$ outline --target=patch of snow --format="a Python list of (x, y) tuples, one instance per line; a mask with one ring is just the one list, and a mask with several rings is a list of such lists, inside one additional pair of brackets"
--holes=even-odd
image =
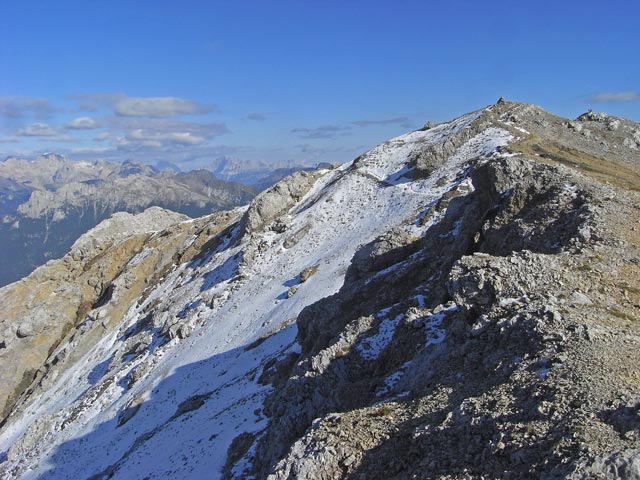
[(577, 185), (573, 184), (567, 183), (564, 186), (563, 190), (563, 194), (564, 194), (568, 196), (572, 199), (576, 199), (578, 195), (577, 196), (578, 189)]
[(422, 324), (425, 332), (426, 340), (425, 347), (442, 343), (446, 338), (446, 331), (440, 328), (440, 327), (444, 319), (451, 313), (457, 311), (459, 307), (455, 305), (443, 309), (437, 313), (433, 313), (423, 316), (416, 314), (411, 315), (406, 319), (409, 321), (418, 322)]
[(475, 191), (475, 187), (474, 186), (471, 178), (470, 177), (466, 177), (458, 184), (458, 189), (462, 191), (467, 194)]
[(463, 220), (459, 219), (454, 222), (453, 227), (450, 231), (444, 234), (439, 235), (440, 237), (441, 238), (456, 237), (460, 234), (461, 228), (463, 224)]
[(357, 350), (362, 358), (369, 361), (377, 359), (382, 352), (390, 343), (397, 327), (399, 323), (405, 316), (401, 314), (392, 319), (384, 319), (379, 323), (377, 333), (365, 339), (357, 345)]
[(384, 386), (376, 390), (376, 396), (383, 396), (392, 390), (392, 389), (402, 377), (405, 373), (400, 370), (398, 370), (387, 377), (384, 382)]
[(412, 361), (406, 362), (396, 371), (387, 376), (384, 380), (384, 385), (376, 390), (376, 396), (380, 397), (385, 395), (389, 393), (395, 386), (405, 374), (405, 370), (409, 367)]
[[(446, 332), (442, 329), (439, 328), (442, 322), (447, 315), (447, 310), (438, 314), (433, 314), (426, 317), (424, 321), (425, 329), (425, 334), (427, 338), (425, 346), (434, 345), (442, 343), (446, 338)], [(458, 308), (456, 307), (452, 307), (453, 309)]]
[(425, 295), (421, 294), (417, 294), (412, 297), (412, 299), (416, 300), (418, 307), (422, 308), (426, 307), (427, 298), (429, 298)]
[(501, 300), (500, 299), (499, 306), (503, 308), (513, 305), (522, 306), (526, 305), (523, 302), (523, 297), (518, 297), (520, 298), (505, 298)]
[(541, 380), (546, 380), (547, 377), (551, 370), (551, 368), (549, 367), (540, 367), (537, 372), (540, 379)]
[(445, 212), (443, 211), (438, 211), (433, 214), (426, 222), (422, 220), (429, 212), (429, 211), (433, 206), (432, 204), (427, 210), (419, 214), (417, 220), (413, 222), (409, 225), (406, 228), (407, 233), (417, 237), (422, 237), (431, 227), (439, 222), (444, 218)]

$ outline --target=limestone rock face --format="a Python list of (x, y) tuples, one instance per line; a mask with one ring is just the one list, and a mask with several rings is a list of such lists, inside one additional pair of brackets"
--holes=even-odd
[(371, 272), (376, 272), (382, 270), (387, 267), (394, 265), (418, 249), (417, 238), (412, 236), (407, 232), (402, 229), (397, 229), (383, 235), (357, 252), (352, 261), (351, 265), (354, 275), (361, 277), (365, 276)]
[(592, 478), (598, 479), (613, 478), (617, 478), (623, 480), (636, 480), (640, 479), (640, 451), (636, 450), (625, 450), (616, 452), (596, 458), (590, 463), (586, 462), (582, 462), (576, 470), (567, 478), (574, 480)]
[(302, 171), (293, 174), (285, 178), (272, 187), (261, 193), (252, 201), (246, 215), (246, 228), (248, 232), (258, 231), (265, 228), (269, 224), (296, 204), (309, 190), (319, 176), (319, 172), (309, 172)]
[(119, 214), (81, 238), (62, 260), (50, 262), (27, 278), (0, 291), (3, 313), (0, 334), (0, 374), (4, 421), (0, 430), (0, 477), (5, 478), (185, 478), (334, 479), (407, 478), (472, 479), (638, 479), (640, 440), (640, 152), (634, 145), (637, 123), (593, 112), (570, 121), (533, 106), (503, 100), (456, 119), (390, 139), (345, 165), (293, 175), (258, 196), (250, 206), (189, 221), (156, 209), (143, 218)]
[(72, 246), (70, 253), (73, 257), (81, 257), (91, 255), (95, 249), (103, 250), (107, 246), (121, 239), (144, 233), (163, 230), (177, 223), (187, 221), (189, 217), (157, 207), (152, 207), (137, 215), (124, 212), (118, 212), (81, 236)]
[[(90, 346), (90, 336), (94, 339), (107, 329), (110, 321), (115, 322), (133, 300), (137, 299), (148, 280), (170, 265), (171, 258), (159, 259), (159, 252), (151, 252), (154, 244), (181, 241), (195, 227), (187, 221), (188, 217), (155, 206), (137, 215), (119, 212), (78, 239), (68, 254), (60, 260), (51, 261), (23, 280), (0, 289), (0, 301), (4, 306), (4, 315), (0, 322), (1, 337), (6, 346), (0, 351), (3, 367), (0, 372), (0, 416), (4, 418), (21, 395), (40, 381), (48, 369), (47, 361), (58, 363), (62, 357), (79, 357), (82, 350)], [(57, 347), (70, 335), (74, 336), (74, 330), (83, 332), (85, 345), (71, 349), (68, 345), (56, 352)], [(167, 240), (161, 232), (174, 225), (176, 232)], [(144, 250), (146, 254), (141, 262), (129, 263)]]

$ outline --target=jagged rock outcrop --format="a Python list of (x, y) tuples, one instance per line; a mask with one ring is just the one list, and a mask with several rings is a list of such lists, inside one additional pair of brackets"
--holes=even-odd
[[(456, 358), (465, 357), (465, 351), (472, 350), (478, 362), (490, 354), (494, 364), (509, 359), (508, 342), (499, 338), (477, 341), (473, 337), (477, 332), (467, 325), (502, 302), (505, 307), (524, 307), (532, 302), (526, 296), (539, 272), (545, 270), (551, 275), (552, 264), (543, 262), (527, 268), (530, 263), (520, 259), (534, 257), (532, 251), (548, 253), (574, 247), (571, 240), (576, 239), (577, 229), (549, 228), (544, 222), (553, 218), (564, 226), (563, 217), (569, 215), (576, 224), (586, 224), (591, 215), (578, 196), (565, 192), (566, 177), (550, 168), (515, 159), (504, 159), (486, 164), (471, 173), (470, 178), (476, 189), (450, 201), (441, 219), (407, 249), (405, 240), (393, 245), (383, 237), (359, 251), (352, 264), (358, 275), (350, 276), (338, 295), (309, 307), (298, 316), (299, 337), (304, 357), (290, 373), (290, 380), (266, 404), (272, 422), (255, 457), (270, 466), (284, 454), (289, 441), (276, 441), (276, 437), (296, 439), (311, 426), (313, 420), (334, 412), (346, 412), (376, 403), (410, 388), (411, 394), (420, 397), (431, 382), (439, 383), (436, 362), (442, 364), (449, 375)], [(342, 445), (343, 454), (335, 452), (297, 459), (301, 451), (316, 451), (313, 446), (296, 444), (291, 453), (292, 464), (283, 463), (274, 478), (326, 478), (329, 462), (336, 466), (329, 478), (339, 478), (344, 470), (341, 462), (352, 456), (347, 465), (354, 468), (363, 456)], [(368, 332), (385, 329), (385, 322), (396, 323), (395, 334), (383, 361), (371, 362), (370, 354), (358, 346), (367, 343)], [(442, 331), (457, 332), (458, 336), (442, 346), (426, 355), (421, 350), (425, 343), (440, 340), (439, 334), (430, 338), (443, 322), (449, 324)], [(501, 257), (514, 256), (505, 266), (518, 265), (502, 275), (485, 273), (482, 267), (490, 261), (497, 266)], [(526, 337), (528, 345), (536, 343), (524, 320), (508, 335)], [(399, 388), (384, 383), (395, 372), (412, 379)], [(393, 427), (389, 426), (376, 442), (369, 438), (368, 450), (380, 445)], [(455, 231), (455, 244), (442, 248), (442, 242)], [(456, 374), (472, 376), (463, 362)], [(381, 419), (374, 419), (370, 430), (380, 429)], [(516, 272), (523, 283), (519, 285), (510, 284)], [(517, 234), (510, 235), (505, 229), (512, 225), (518, 228)], [(465, 438), (461, 436), (450, 440), (467, 446)], [(362, 263), (375, 267), (363, 275)], [(424, 300), (415, 297), (418, 291), (428, 292)], [(370, 261), (361, 262), (359, 254), (366, 254)], [(363, 478), (380, 475), (370, 470)], [(359, 417), (364, 431), (368, 420)], [(383, 315), (371, 313), (390, 310)]]
[[(298, 318), (302, 355), (266, 405), (272, 421), (255, 454), (259, 476), (277, 479), (297, 478), (453, 478), (559, 478), (571, 473), (575, 457), (604, 447), (614, 449), (638, 442), (637, 434), (620, 439), (603, 413), (620, 398), (628, 399), (630, 385), (619, 374), (615, 380), (599, 377), (596, 385), (587, 386), (598, 351), (610, 362), (619, 362), (617, 349), (585, 333), (599, 323), (598, 314), (585, 318), (585, 310), (617, 311), (618, 305), (588, 272), (598, 269), (587, 249), (624, 255), (611, 235), (619, 227), (618, 206), (601, 203), (610, 190), (564, 169), (547, 168), (528, 159), (509, 158), (481, 166), (468, 175), (475, 190), (448, 203), (444, 215), (411, 250), (379, 240), (358, 253), (393, 258), (363, 279), (360, 263), (353, 263), (365, 285), (346, 284), (339, 294), (309, 307)], [(571, 478), (633, 478), (637, 452), (630, 450), (576, 471)], [(509, 115), (534, 115), (536, 125), (560, 129), (556, 119), (526, 106), (508, 106)], [(372, 365), (363, 345), (374, 346), (391, 324), (396, 324), (392, 337), (386, 332), (388, 345)], [(456, 139), (429, 150), (428, 158), (451, 155), (456, 149)], [(640, 426), (639, 418), (615, 415), (628, 433)], [(636, 342), (621, 355), (628, 370), (636, 357)], [(456, 244), (442, 248), (443, 237), (456, 230)], [(598, 165), (605, 174), (620, 184), (628, 179)], [(639, 249), (636, 242), (626, 258), (635, 263)], [(617, 157), (638, 166), (638, 160), (625, 153)], [(638, 219), (638, 203), (624, 213)], [(414, 295), (420, 290), (428, 292), (424, 300)], [(573, 161), (582, 153), (569, 149)], [(416, 338), (416, 330), (427, 336)]]
[[(390, 140), (343, 167), (291, 176), (260, 196), (246, 209), (179, 224), (158, 233), (127, 237), (139, 254), (110, 258), (120, 265), (115, 279), (94, 289), (85, 322), (58, 342), (39, 374), (12, 409), (0, 434), (0, 471), (6, 478), (176, 478), (439, 478), (444, 479), (635, 478), (640, 446), (640, 379), (637, 368), (640, 357), (640, 230), (640, 156), (632, 143), (638, 124), (593, 112), (571, 122), (534, 106), (501, 100), (494, 106)], [(31, 308), (24, 315), (24, 335), (37, 331), (38, 317), (49, 312)], [(111, 247), (102, 251), (100, 259), (113, 255)]]
[(309, 190), (320, 175), (320, 171), (311, 172), (301, 171), (288, 176), (277, 184), (261, 193), (252, 201), (245, 217), (246, 227), (247, 232), (254, 232), (263, 229), (274, 220), (294, 206)]

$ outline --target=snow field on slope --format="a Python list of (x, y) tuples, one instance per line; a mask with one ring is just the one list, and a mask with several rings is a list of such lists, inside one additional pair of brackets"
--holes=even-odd
[[(62, 392), (59, 398), (42, 399), (29, 411), (36, 415), (49, 414), (56, 426), (46, 445), (36, 445), (34, 459), (22, 459), (34, 468), (25, 478), (36, 478), (48, 471), (60, 477), (87, 476), (101, 471), (123, 458), (113, 478), (141, 478), (148, 474), (155, 478), (216, 478), (226, 459), (226, 452), (233, 438), (244, 432), (258, 432), (266, 423), (259, 411), (270, 388), (256, 383), (265, 361), (295, 349), (295, 324), (284, 326), (295, 319), (304, 307), (339, 291), (355, 251), (392, 227), (411, 224), (427, 204), (452, 187), (467, 160), (490, 153), (509, 139), (508, 132), (491, 128), (467, 142), (445, 166), (428, 179), (411, 182), (401, 179), (407, 159), (417, 150), (469, 125), (476, 117), (477, 113), (427, 131), (415, 132), (397, 138), (367, 153), (357, 169), (352, 163), (323, 175), (307, 195), (290, 212), (288, 230), (280, 235), (270, 231), (257, 235), (268, 247), (247, 266), (245, 279), (235, 276), (244, 245), (223, 248), (202, 264), (178, 266), (151, 294), (145, 303), (129, 311), (118, 331), (101, 341), (78, 366), (68, 371), (51, 392)], [(85, 405), (92, 366), (108, 362), (116, 350), (123, 347), (122, 332), (142, 318), (144, 308), (155, 300), (168, 316), (182, 314), (182, 321), (196, 326), (189, 337), (181, 341), (175, 339), (100, 379), (94, 388), (109, 380), (111, 384), (97, 398)], [(129, 390), (120, 382), (135, 365), (148, 361), (148, 375)], [(200, 407), (175, 418), (177, 406), (196, 396), (207, 396)], [(319, 270), (286, 299), (287, 288), (297, 284), (300, 271), (316, 264)], [(284, 239), (309, 224), (308, 234), (288, 250), (283, 247)], [(118, 416), (137, 401), (141, 402), (138, 412), (118, 428)], [(285, 326), (253, 350), (244, 349), (249, 343)], [(33, 418), (28, 415), (15, 425), (13, 432), (22, 432)], [(75, 407), (84, 408), (84, 414), (70, 418)], [(437, 180), (446, 177), (445, 185), (436, 188)], [(218, 296), (218, 302), (198, 300)]]

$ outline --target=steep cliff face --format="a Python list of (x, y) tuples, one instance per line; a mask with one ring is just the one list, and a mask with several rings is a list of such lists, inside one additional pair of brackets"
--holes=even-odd
[[(382, 478), (630, 478), (639, 469), (640, 253), (640, 156), (633, 136), (640, 130), (633, 122), (592, 113), (570, 122), (533, 106), (501, 101), (491, 107), (390, 140), (342, 167), (293, 175), (258, 196), (248, 208), (155, 229), (149, 226), (110, 239), (116, 225), (107, 225), (80, 241), (68, 257), (63, 281), (53, 276), (57, 264), (49, 264), (15, 286), (0, 291), (4, 305), (23, 305), (24, 290), (32, 292), (31, 302), (6, 314), (0, 357), (3, 368), (18, 351), (32, 366), (2, 378), (6, 397), (0, 443), (4, 455), (0, 470), (5, 478)], [(32, 320), (47, 315), (48, 343), (37, 348), (24, 342), (42, 324)], [(56, 301), (66, 291), (77, 292), (73, 300)]]

